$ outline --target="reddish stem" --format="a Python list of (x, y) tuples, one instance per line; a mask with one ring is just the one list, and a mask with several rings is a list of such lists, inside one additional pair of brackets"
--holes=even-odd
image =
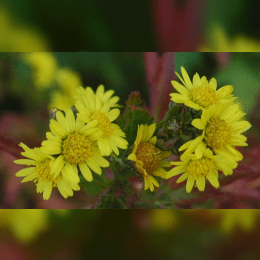
[(0, 150), (2, 150), (7, 153), (8, 153), (18, 159), (22, 158), (21, 157), (21, 155), (20, 155), (22, 150), (15, 141), (6, 138), (0, 135)]

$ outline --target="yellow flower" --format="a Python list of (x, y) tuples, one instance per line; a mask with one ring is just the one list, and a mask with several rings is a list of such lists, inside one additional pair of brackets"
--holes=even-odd
[(78, 116), (80, 119), (89, 124), (93, 121), (97, 121), (98, 122), (96, 126), (98, 129), (99, 136), (97, 139), (98, 146), (100, 150), (102, 155), (106, 156), (110, 155), (113, 151), (116, 155), (120, 154), (118, 148), (125, 149), (127, 148), (128, 142), (122, 137), (125, 137), (125, 134), (120, 128), (117, 124), (112, 123), (120, 114), (120, 109), (114, 109), (110, 110), (110, 100), (103, 102), (100, 96), (92, 93), (88, 90), (88, 95), (82, 95), (84, 101), (81, 99), (77, 100), (76, 105), (77, 110), (79, 111)]
[(93, 178), (91, 170), (100, 175), (103, 173), (100, 167), (109, 167), (109, 162), (102, 157), (96, 142), (98, 136), (96, 125), (98, 124), (98, 120), (94, 120), (87, 124), (86, 124), (78, 118), (76, 120), (71, 109), (68, 109), (65, 117), (59, 110), (56, 114), (57, 120), (51, 119), (50, 122), (50, 127), (51, 131), (46, 134), (48, 140), (42, 141), (42, 150), (47, 154), (58, 156), (52, 168), (51, 173), (55, 178), (60, 172), (64, 168), (63, 172), (69, 177), (78, 178), (78, 166), (85, 179), (91, 182)]
[(51, 156), (45, 153), (39, 148), (30, 149), (24, 144), (20, 142), (20, 146), (25, 150), (21, 154), (26, 157), (31, 159), (23, 159), (15, 160), (14, 163), (19, 164), (26, 165), (30, 166), (33, 165), (33, 167), (25, 168), (17, 172), (16, 175), (18, 177), (25, 177), (22, 182), (34, 181), (37, 187), (37, 193), (43, 193), (43, 199), (48, 200), (51, 195), (53, 187), (57, 187), (62, 196), (66, 198), (69, 196), (73, 196), (73, 190), (79, 190), (80, 188), (78, 185), (79, 181), (79, 177), (76, 175), (72, 175), (67, 173), (68, 169), (61, 167), (58, 173), (54, 175), (52, 172), (56, 169), (52, 168), (57, 164), (57, 160)]
[(0, 46), (1, 52), (29, 52), (33, 51), (38, 52), (42, 52), (49, 51), (50, 47), (45, 35), (37, 29), (24, 24), (17, 24), (12, 17), (4, 7), (0, 3)]
[(209, 83), (207, 79), (204, 75), (201, 79), (197, 72), (193, 78), (193, 82), (191, 82), (190, 78), (187, 73), (185, 69), (181, 66), (181, 70), (183, 78), (176, 72), (176, 74), (179, 78), (183, 84), (182, 85), (176, 81), (171, 81), (173, 87), (180, 93), (170, 93), (171, 100), (177, 103), (182, 103), (189, 107), (193, 108), (197, 110), (203, 110), (209, 107), (214, 104), (223, 103), (229, 103), (235, 100), (237, 98), (230, 94), (233, 92), (233, 86), (229, 85), (223, 87), (216, 91), (217, 86), (217, 82), (215, 78), (212, 78)]
[(114, 93), (114, 90), (110, 90), (106, 91), (105, 90), (103, 85), (99, 85), (96, 91), (96, 94), (91, 87), (87, 87), (85, 90), (83, 87), (79, 87), (78, 90), (78, 92), (76, 96), (81, 102), (84, 102), (84, 97), (82, 96), (87, 96), (90, 94), (94, 95), (94, 94), (98, 95), (103, 103), (103, 104), (108, 101), (109, 101), (110, 105), (110, 107), (122, 107), (116, 103), (119, 101), (119, 97), (117, 96), (112, 97)]
[(259, 217), (259, 210), (257, 209), (220, 209), (216, 210), (210, 210), (209, 212), (220, 217), (220, 230), (223, 232), (230, 232), (235, 228), (238, 226), (246, 231), (251, 231), (256, 225), (257, 220)]
[(48, 225), (48, 221), (47, 210), (43, 209), (10, 209), (6, 210), (4, 209), (0, 209), (0, 229), (3, 225), (9, 227), (14, 234), (21, 242), (26, 243), (33, 241), (39, 234), (42, 231), (46, 229)]
[(54, 107), (56, 107), (60, 109), (65, 111), (70, 108), (73, 107), (76, 101), (75, 96), (77, 92), (77, 88), (82, 85), (82, 83), (79, 75), (75, 72), (65, 68), (66, 69), (60, 69), (57, 73), (57, 78), (56, 76), (57, 83), (61, 88), (60, 92), (58, 90), (51, 93), (51, 101), (49, 107), (50, 109)]
[(44, 52), (33, 52), (31, 53), (26, 53), (24, 57), (25, 61), (31, 65), (34, 71), (34, 79), (36, 87), (40, 89), (44, 89), (50, 87), (50, 84), (55, 80), (58, 66), (55, 58), (52, 53)]
[(198, 129), (203, 130), (202, 135), (197, 137), (197, 138), (186, 143), (180, 147), (179, 151), (188, 150), (185, 152), (192, 152), (195, 150), (196, 155), (201, 157), (202, 149), (208, 146), (213, 150), (215, 154), (223, 155), (231, 159), (229, 160), (241, 161), (243, 158), (242, 154), (233, 147), (238, 146), (247, 146), (246, 142), (247, 138), (241, 134), (250, 128), (251, 124), (247, 121), (243, 120), (239, 121), (245, 114), (241, 109), (241, 105), (237, 103), (232, 105), (226, 104), (213, 105), (208, 109), (203, 111), (200, 119), (194, 119), (191, 124)]
[(151, 126), (145, 125), (138, 125), (138, 130), (136, 139), (134, 143), (134, 147), (132, 153), (127, 158), (135, 162), (135, 166), (138, 172), (143, 176), (144, 180), (144, 190), (150, 188), (151, 191), (154, 191), (154, 186), (159, 187), (159, 184), (153, 176), (158, 176), (165, 179), (167, 172), (163, 167), (169, 167), (170, 163), (162, 159), (168, 158), (171, 154), (171, 152), (161, 150), (155, 146), (157, 140), (157, 136), (153, 136), (156, 128), (156, 124), (149, 125)]
[(187, 179), (186, 189), (187, 193), (190, 193), (194, 185), (195, 181), (199, 191), (205, 191), (205, 178), (209, 180), (209, 181), (213, 187), (217, 188), (219, 187), (218, 174), (218, 170), (221, 170), (226, 175), (232, 174), (232, 169), (237, 168), (237, 162), (229, 160), (223, 156), (219, 155), (213, 155), (213, 152), (209, 148), (201, 149), (201, 153), (198, 157), (194, 154), (190, 154), (186, 153), (180, 157), (181, 161), (177, 162), (171, 162), (172, 165), (178, 165), (172, 169), (168, 172), (166, 177), (169, 178), (183, 173), (176, 182), (179, 183), (184, 181)]
[(260, 50), (260, 45), (259, 41), (253, 38), (251, 38), (242, 34), (235, 35), (232, 39), (229, 38), (226, 32), (221, 26), (217, 25), (215, 27), (210, 30), (209, 37), (206, 37), (210, 40), (198, 49), (200, 50), (198, 51), (205, 52), (259, 52)]
[(178, 221), (178, 219), (176, 215), (175, 210), (165, 209), (152, 209), (151, 212), (151, 228), (157, 230), (166, 231), (164, 230), (169, 230), (173, 228), (177, 225)]

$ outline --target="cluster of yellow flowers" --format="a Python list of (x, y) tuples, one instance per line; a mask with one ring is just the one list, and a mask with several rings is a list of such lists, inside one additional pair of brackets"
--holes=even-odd
[(187, 150), (182, 155), (179, 162), (171, 162), (171, 164), (177, 166), (168, 172), (167, 178), (183, 173), (176, 183), (184, 182), (187, 178), (186, 192), (190, 193), (195, 183), (200, 191), (204, 191), (206, 178), (215, 188), (219, 188), (218, 173), (219, 169), (226, 175), (232, 175), (233, 169), (237, 167), (237, 162), (243, 159), (242, 154), (234, 148), (237, 146), (247, 146), (246, 138), (242, 133), (249, 129), (251, 125), (247, 120), (239, 120), (246, 114), (242, 111), (240, 103), (233, 102), (236, 98), (231, 94), (233, 91), (233, 86), (229, 85), (222, 87), (217, 90), (217, 84), (216, 79), (212, 78), (209, 82), (205, 76), (200, 79), (198, 73), (194, 75), (192, 83), (185, 69), (181, 66), (182, 78), (176, 73), (183, 85), (176, 81), (172, 81), (173, 86), (180, 93), (174, 93), (170, 94), (171, 100), (177, 103), (182, 103), (189, 107), (198, 110), (202, 110), (202, 114), (200, 119), (194, 119), (191, 124), (198, 129), (203, 130), (202, 134), (193, 140), (186, 143), (180, 147), (179, 151)]
[(58, 88), (51, 92), (51, 100), (49, 106), (49, 108), (57, 107), (65, 111), (73, 106), (76, 102), (75, 95), (77, 95), (77, 87), (82, 85), (82, 81), (79, 75), (75, 72), (67, 68), (60, 68), (56, 59), (52, 53), (46, 52), (34, 52), (30, 53), (25, 53), (24, 58), (25, 62), (29, 64), (33, 70), (33, 74), (34, 84), (39, 90), (44, 90), (50, 88), (54, 86), (58, 86)]
[[(173, 87), (180, 93), (170, 93), (171, 100), (177, 103), (182, 103), (191, 108), (202, 111), (201, 117), (193, 120), (191, 124), (196, 128), (203, 131), (201, 135), (181, 146), (179, 151), (185, 151), (181, 156), (179, 162), (170, 162), (165, 160), (171, 156), (171, 151), (163, 151), (157, 147), (157, 137), (153, 136), (156, 129), (156, 124), (146, 125), (138, 125), (137, 137), (133, 144), (133, 148), (127, 159), (133, 162), (136, 170), (140, 173), (144, 180), (144, 189), (154, 190), (154, 186), (159, 187), (159, 183), (153, 176), (168, 179), (177, 175), (182, 174), (176, 182), (179, 183), (187, 180), (186, 191), (190, 193), (194, 185), (198, 187), (198, 191), (204, 191), (206, 178), (215, 188), (219, 188), (218, 173), (219, 169), (226, 175), (231, 175), (237, 166), (237, 162), (242, 160), (242, 154), (234, 148), (238, 146), (247, 146), (246, 137), (241, 134), (252, 126), (249, 122), (241, 119), (245, 115), (239, 103), (233, 102), (238, 98), (233, 96), (233, 86), (227, 85), (217, 90), (217, 82), (213, 77), (209, 82), (205, 76), (200, 78), (198, 73), (194, 75), (192, 83), (185, 69), (181, 67), (183, 79), (176, 73), (184, 85), (172, 80)], [(84, 88), (78, 86), (75, 98), (75, 107), (78, 115), (68, 108), (64, 113), (60, 111), (56, 112), (55, 119), (50, 119), (50, 132), (46, 133), (47, 140), (43, 141), (40, 148), (29, 149), (24, 143), (19, 144), (25, 151), (21, 154), (31, 159), (24, 159), (16, 160), (15, 163), (34, 166), (19, 171), (16, 176), (25, 177), (22, 182), (34, 180), (37, 186), (37, 192), (42, 193), (45, 200), (50, 198), (53, 187), (57, 187), (63, 197), (73, 196), (73, 191), (79, 190), (79, 170), (87, 181), (93, 181), (92, 171), (100, 175), (102, 172), (101, 167), (109, 167), (109, 162), (102, 156), (110, 156), (113, 152), (117, 157), (119, 153), (119, 148), (126, 149), (128, 145), (124, 133), (117, 124), (112, 123), (120, 114), (118, 102), (119, 97), (112, 97), (115, 91), (111, 90), (105, 92), (104, 86), (100, 85), (95, 93), (90, 87)], [(170, 170), (165, 169), (172, 165), (178, 166)]]
[(118, 148), (126, 149), (129, 143), (124, 139), (125, 134), (117, 124), (111, 123), (120, 115), (120, 110), (112, 107), (117, 106), (118, 97), (111, 97), (114, 92), (112, 90), (105, 92), (103, 85), (100, 85), (95, 93), (91, 88), (78, 88), (78, 95), (75, 106), (78, 110), (77, 117), (70, 108), (64, 113), (57, 111), (56, 119), (50, 119), (50, 132), (46, 133), (47, 140), (43, 141), (40, 148), (31, 149), (21, 142), (20, 146), (25, 150), (21, 154), (30, 159), (23, 159), (15, 160), (14, 163), (27, 165), (32, 167), (23, 169), (15, 174), (19, 177), (25, 177), (22, 182), (34, 181), (37, 187), (37, 193), (43, 193), (44, 200), (48, 200), (51, 195), (53, 187), (57, 187), (63, 197), (73, 196), (73, 190), (76, 191), (80, 189), (78, 167), (85, 179), (90, 182), (93, 180), (92, 171), (100, 175), (102, 174), (101, 167), (109, 167), (109, 162), (102, 156), (109, 156), (113, 151), (116, 155), (120, 154)]

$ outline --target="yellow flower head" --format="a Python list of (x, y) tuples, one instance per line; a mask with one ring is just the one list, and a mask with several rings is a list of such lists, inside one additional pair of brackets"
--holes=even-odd
[(191, 124), (198, 129), (203, 130), (202, 135), (197, 137), (197, 138), (186, 143), (180, 147), (179, 151), (188, 150), (185, 152), (193, 152), (195, 149), (195, 153), (201, 157), (202, 149), (208, 146), (213, 150), (215, 154), (223, 155), (231, 159), (229, 160), (241, 161), (243, 158), (242, 154), (233, 147), (238, 146), (247, 146), (246, 142), (247, 138), (241, 134), (250, 128), (251, 124), (247, 121), (243, 120), (239, 121), (245, 114), (241, 109), (241, 105), (237, 103), (232, 105), (226, 104), (221, 104), (215, 105), (206, 110), (203, 111), (200, 119), (194, 119)]
[(169, 171), (166, 177), (169, 178), (183, 173), (176, 182), (178, 183), (182, 182), (187, 179), (186, 190), (189, 194), (194, 186), (195, 180), (199, 191), (205, 191), (205, 178), (209, 180), (209, 181), (213, 187), (217, 188), (219, 187), (218, 174), (218, 170), (221, 170), (226, 175), (232, 174), (232, 169), (237, 168), (237, 162), (229, 160), (223, 156), (219, 155), (213, 155), (213, 152), (208, 148), (204, 148), (201, 153), (198, 157), (194, 154), (190, 154), (186, 153), (181, 156), (181, 161), (177, 162), (171, 162), (172, 165), (178, 165)]
[(178, 218), (175, 210), (167, 209), (153, 209), (149, 212), (151, 212), (151, 229), (154, 229), (160, 231), (169, 231), (177, 226), (178, 222)]
[(53, 119), (50, 120), (50, 127), (51, 131), (46, 134), (48, 140), (42, 141), (42, 150), (47, 154), (58, 156), (51, 170), (51, 173), (55, 178), (63, 168), (65, 173), (68, 178), (78, 178), (78, 171), (77, 166), (78, 166), (85, 179), (91, 182), (93, 179), (90, 169), (101, 176), (102, 172), (101, 167), (109, 167), (109, 162), (102, 157), (96, 142), (98, 136), (96, 127), (98, 123), (98, 120), (94, 120), (87, 124), (86, 124), (78, 118), (76, 120), (71, 109), (68, 109), (65, 117), (59, 110), (56, 114), (57, 121)]
[(57, 73), (57, 83), (61, 89), (60, 91), (55, 91), (51, 93), (51, 101), (49, 107), (50, 109), (54, 107), (58, 107), (60, 109), (65, 111), (70, 108), (73, 107), (76, 101), (75, 96), (77, 92), (78, 87), (82, 85), (80, 77), (76, 72), (70, 70), (65, 68), (66, 69), (60, 69)]
[(260, 50), (260, 45), (258, 40), (247, 36), (243, 34), (238, 34), (236, 35), (232, 38), (230, 38), (224, 28), (219, 25), (214, 25), (214, 27), (210, 29), (207, 39), (209, 39), (209, 41), (204, 43), (199, 49), (200, 52), (259, 52)]
[(17, 238), (22, 242), (27, 243), (32, 241), (39, 235), (41, 231), (45, 230), (48, 226), (48, 221), (47, 210), (43, 209), (6, 209), (0, 209), (0, 229), (3, 224), (9, 227)]
[(109, 101), (110, 105), (110, 107), (122, 107), (116, 103), (119, 101), (119, 97), (117, 96), (112, 97), (114, 93), (114, 90), (111, 90), (105, 91), (105, 89), (103, 85), (99, 85), (96, 91), (96, 93), (94, 93), (93, 89), (90, 87), (86, 87), (86, 89), (85, 89), (82, 87), (77, 88), (78, 92), (76, 96), (77, 99), (84, 103), (84, 96), (92, 95), (96, 95), (95, 94), (100, 97), (103, 104), (108, 101)]
[(29, 53), (25, 54), (25, 61), (31, 65), (34, 71), (34, 79), (36, 87), (40, 89), (44, 89), (50, 87), (50, 85), (55, 79), (57, 71), (58, 66), (55, 58), (51, 53), (45, 52), (31, 52), (33, 53)]
[(168, 158), (172, 154), (169, 152), (163, 151), (156, 147), (155, 146), (157, 140), (156, 136), (152, 137), (154, 133), (156, 128), (156, 124), (149, 125), (151, 126), (146, 125), (142, 125), (138, 126), (137, 138), (134, 143), (134, 147), (132, 153), (127, 158), (135, 162), (135, 166), (138, 172), (143, 176), (144, 180), (144, 190), (150, 188), (151, 191), (154, 191), (154, 186), (159, 187), (159, 184), (153, 176), (158, 176), (165, 179), (167, 171), (162, 167), (169, 167), (170, 163), (162, 159)]
[(19, 171), (16, 174), (17, 177), (25, 177), (22, 182), (34, 181), (37, 187), (37, 193), (43, 193), (43, 199), (48, 200), (51, 195), (53, 187), (57, 187), (60, 192), (65, 199), (69, 196), (73, 196), (73, 190), (79, 190), (78, 181), (79, 183), (79, 177), (66, 174), (68, 170), (62, 167), (61, 168), (58, 174), (53, 174), (54, 167), (58, 162), (51, 156), (45, 153), (39, 148), (30, 149), (24, 144), (20, 142), (20, 146), (25, 150), (21, 154), (26, 157), (31, 159), (23, 159), (15, 160), (14, 163), (19, 164), (31, 166), (33, 167), (26, 168)]
[(233, 86), (229, 85), (223, 87), (216, 91), (217, 86), (217, 82), (215, 78), (212, 78), (209, 83), (207, 79), (204, 75), (201, 79), (197, 72), (193, 78), (193, 82), (191, 82), (190, 78), (187, 73), (185, 69), (181, 66), (181, 70), (183, 78), (176, 72), (176, 74), (179, 78), (183, 84), (182, 85), (176, 81), (171, 81), (173, 86), (180, 94), (176, 93), (170, 93), (171, 100), (177, 103), (182, 103), (189, 107), (193, 108), (197, 110), (203, 110), (209, 107), (214, 104), (224, 103), (228, 103), (232, 102), (237, 98), (230, 94), (233, 92)]
[(102, 101), (99, 95), (94, 94), (88, 91), (88, 95), (83, 95), (82, 97), (84, 101), (82, 103), (82, 99), (77, 100), (76, 105), (77, 110), (79, 111), (78, 116), (81, 120), (87, 123), (96, 122), (98, 123), (95, 125), (98, 129), (99, 136), (97, 139), (97, 143), (102, 155), (106, 156), (110, 155), (113, 151), (116, 155), (120, 154), (118, 148), (125, 149), (127, 148), (128, 142), (122, 137), (125, 137), (125, 134), (120, 128), (117, 124), (112, 123), (120, 114), (120, 109), (114, 109), (110, 110), (110, 103), (108, 99), (105, 103)]
[(244, 230), (247, 231), (251, 231), (256, 225), (257, 220), (259, 217), (259, 210), (257, 209), (219, 209), (217, 210), (210, 210), (210, 213), (216, 215), (220, 217), (220, 230), (225, 233), (227, 233), (231, 232), (234, 228), (239, 227)]

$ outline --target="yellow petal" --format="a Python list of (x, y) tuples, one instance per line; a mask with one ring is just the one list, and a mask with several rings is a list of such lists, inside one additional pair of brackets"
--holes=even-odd
[(189, 100), (189, 98), (181, 94), (175, 93), (171, 93), (170, 96), (171, 96), (171, 100), (175, 102), (176, 103), (184, 103)]
[(36, 173), (36, 168), (34, 167), (28, 167), (30, 168), (25, 168), (19, 171), (15, 174), (17, 177), (24, 177), (30, 175), (34, 173)]
[(194, 181), (194, 179), (189, 177), (187, 181), (186, 188), (186, 192), (189, 193), (190, 193), (193, 187), (195, 179)]
[(173, 80), (174, 81), (171, 81), (172, 84), (175, 89), (181, 94), (185, 96), (190, 97), (190, 92), (186, 89), (188, 88), (186, 88), (178, 82)]
[(81, 163), (80, 162), (79, 167), (83, 176), (87, 181), (91, 182), (93, 181), (93, 177), (91, 172), (87, 165), (85, 163)]
[(226, 98), (233, 92), (234, 88), (232, 85), (226, 85), (228, 86), (224, 86), (217, 90), (216, 93), (219, 99), (223, 99)]

